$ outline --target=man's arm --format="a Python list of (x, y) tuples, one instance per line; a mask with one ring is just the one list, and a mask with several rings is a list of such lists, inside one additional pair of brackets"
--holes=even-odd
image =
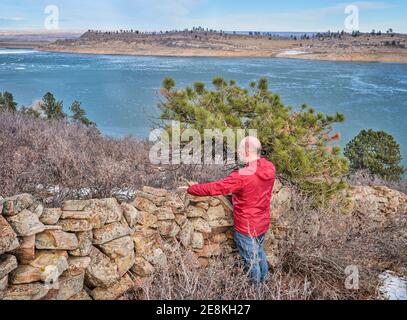
[(243, 186), (243, 179), (239, 174), (237, 170), (227, 177), (221, 180), (211, 183), (194, 185), (189, 187), (187, 191), (190, 194), (196, 196), (215, 196), (226, 195), (238, 192)]

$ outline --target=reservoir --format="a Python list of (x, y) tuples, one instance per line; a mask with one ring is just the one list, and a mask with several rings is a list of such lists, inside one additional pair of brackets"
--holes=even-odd
[(0, 91), (11, 91), (19, 105), (30, 106), (47, 92), (52, 92), (58, 100), (64, 101), (66, 111), (74, 100), (81, 101), (91, 120), (95, 121), (102, 132), (107, 135), (117, 136), (134, 135), (141, 138), (147, 138), (151, 128), (158, 115), (157, 103), (160, 99), (159, 91), (163, 78), (170, 76), (176, 80), (178, 87), (189, 85), (196, 81), (203, 81), (209, 85), (215, 76), (221, 76), (228, 80), (236, 80), (239, 85), (248, 87), (249, 83), (262, 77), (268, 77), (271, 91), (280, 95), (284, 103), (298, 109), (301, 104), (305, 103), (324, 113), (333, 114), (341, 111), (346, 117), (346, 122), (336, 127), (343, 134), (342, 146), (355, 136), (361, 129), (383, 130), (393, 135), (401, 146), (404, 159), (403, 163), (407, 165), (407, 64), (383, 63), (334, 62), (271, 58), (203, 58), (149, 57), (51, 53), (27, 50), (0, 49)]

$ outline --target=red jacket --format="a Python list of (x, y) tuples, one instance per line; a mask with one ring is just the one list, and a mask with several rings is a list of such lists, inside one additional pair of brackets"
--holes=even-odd
[(194, 185), (188, 188), (188, 193), (195, 196), (213, 196), (233, 194), (234, 220), (235, 230), (251, 237), (258, 237), (266, 233), (270, 226), (270, 206), (275, 179), (275, 167), (272, 163), (262, 158), (249, 164), (245, 168), (235, 171), (225, 178), (219, 181), (211, 183), (198, 185)]

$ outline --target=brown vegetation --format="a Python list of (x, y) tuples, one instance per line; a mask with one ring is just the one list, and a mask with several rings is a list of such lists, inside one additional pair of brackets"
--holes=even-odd
[[(318, 209), (313, 208), (310, 201), (305, 199), (301, 194), (295, 194), (293, 201), (293, 211), (280, 217), (277, 221), (272, 221), (271, 238), (278, 238), (282, 224), (287, 226), (285, 236), (278, 240), (279, 245), (276, 251), (276, 263), (271, 270), (270, 277), (266, 283), (260, 286), (252, 286), (237, 256), (220, 257), (211, 264), (208, 269), (199, 269), (192, 263), (188, 252), (177, 252), (169, 256), (169, 262), (167, 267), (157, 271), (149, 280), (141, 284), (139, 288), (127, 295), (125, 299), (176, 299), (233, 300), (237, 299), (262, 300), (367, 299), (380, 299), (379, 286), (379, 274), (387, 269), (406, 272), (407, 268), (405, 237), (400, 236), (407, 226), (404, 212), (398, 212), (394, 218), (383, 224), (372, 221), (369, 217), (361, 215), (346, 215), (339, 211), (339, 206), (332, 205), (330, 208)], [(359, 270), (359, 290), (354, 290), (345, 288), (346, 275), (345, 270), (347, 266), (357, 266)]]
[[(178, 252), (171, 258), (167, 269), (161, 270), (126, 298), (161, 299), (371, 299), (378, 297), (379, 274), (388, 269), (403, 273), (407, 270), (407, 248), (406, 243), (407, 217), (405, 212), (394, 212), (378, 222), (358, 210), (346, 215), (337, 204), (318, 209), (313, 207), (311, 201), (298, 192), (292, 196), (291, 209), (273, 220), (271, 239), (277, 239), (278, 245), (275, 252), (276, 261), (269, 280), (265, 285), (257, 288), (249, 286), (242, 267), (232, 258), (220, 257), (223, 267), (215, 263), (206, 270), (197, 269), (190, 261), (187, 253)], [(178, 167), (160, 168), (151, 165), (148, 157), (149, 143), (130, 138), (115, 139), (102, 136), (92, 129), (60, 121), (37, 119), (19, 114), (1, 113), (0, 118), (0, 195), (5, 196), (28, 192), (55, 205), (68, 198), (93, 198), (117, 195), (117, 191), (133, 191), (144, 185), (171, 188), (183, 183), (183, 178), (200, 181), (214, 180), (224, 174), (221, 168)], [(344, 285), (346, 276), (344, 270), (349, 264), (358, 266), (360, 274), (360, 290), (347, 290)], [(368, 177), (361, 175), (351, 179), (352, 184), (366, 184)]]
[(220, 176), (221, 172), (218, 168), (208, 168), (204, 171), (198, 170), (194, 167), (171, 167), (164, 169), (152, 165), (149, 160), (149, 143), (130, 137), (116, 139), (102, 136), (94, 129), (63, 121), (37, 119), (17, 113), (0, 113), (0, 175), (1, 179), (0, 192), (1, 196), (9, 196), (25, 192), (30, 193), (41, 199), (51, 198), (53, 204), (58, 205), (65, 199), (88, 198), (100, 198), (112, 196), (119, 192), (123, 195), (133, 192), (144, 185), (171, 188), (178, 183), (181, 178), (180, 172), (184, 172), (182, 176), (192, 180), (202, 180), (202, 176), (213, 177)]

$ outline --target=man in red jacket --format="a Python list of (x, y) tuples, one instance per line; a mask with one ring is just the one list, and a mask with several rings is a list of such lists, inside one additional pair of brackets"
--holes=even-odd
[(273, 188), (275, 181), (275, 167), (272, 163), (261, 157), (261, 143), (257, 138), (251, 137), (247, 137), (241, 143), (238, 150), (240, 158), (246, 164), (244, 168), (233, 172), (227, 177), (219, 181), (207, 184), (193, 185), (188, 188), (187, 192), (192, 195), (197, 196), (213, 196), (234, 194), (232, 200), (234, 208), (234, 215), (235, 241), (246, 267), (249, 271), (251, 280), (256, 283), (260, 283), (266, 280), (268, 273), (268, 267), (267, 258), (264, 249), (264, 243), (265, 235), (270, 226), (270, 206)]

